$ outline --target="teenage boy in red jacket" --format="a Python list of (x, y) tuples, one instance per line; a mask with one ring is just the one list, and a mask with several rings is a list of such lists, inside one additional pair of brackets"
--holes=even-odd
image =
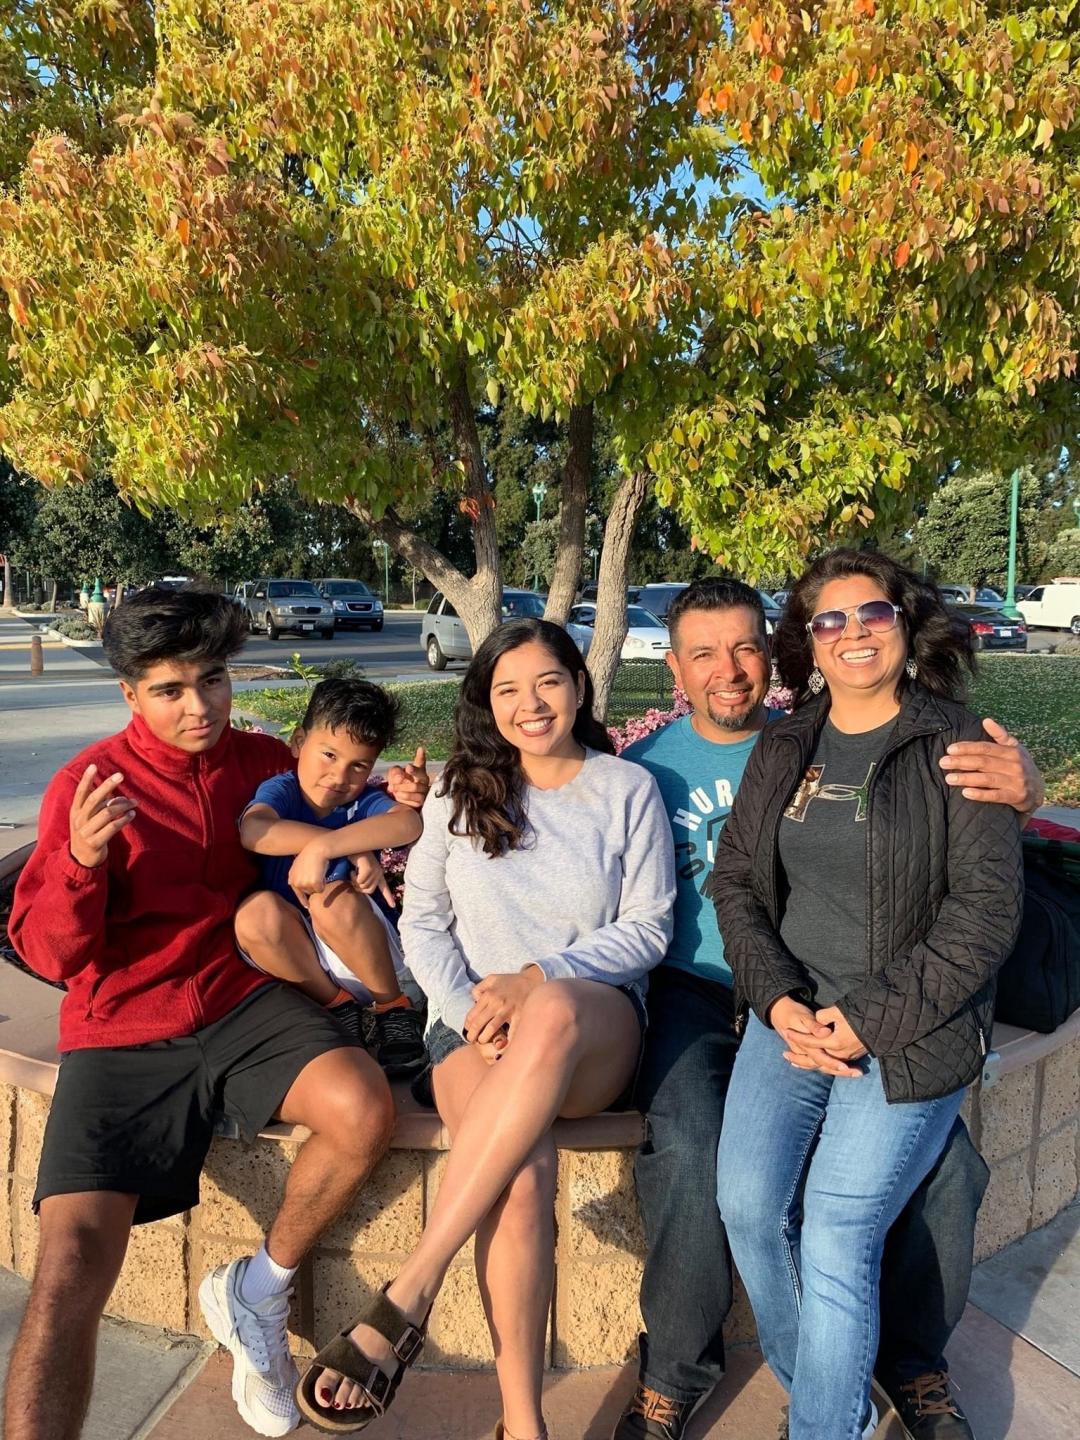
[[(40, 1218), (40, 1250), (29, 1301), (10, 1363), (5, 1408), (6, 1440), (74, 1440), (81, 1429), (90, 1393), (98, 1321), (121, 1268), (131, 1224), (162, 1218), (196, 1205), (215, 1112), (224, 1111), (250, 1138), (275, 1116), (313, 1132), (292, 1167), (280, 1210), (259, 1253), (222, 1266), (204, 1280), (199, 1297), (210, 1328), (234, 1356), (233, 1396), (246, 1423), (264, 1435), (284, 1435), (299, 1422), (291, 1394), (297, 1377), (287, 1344), (289, 1282), (305, 1253), (346, 1204), (388, 1146), (395, 1111), (383, 1073), (326, 1012), (296, 989), (271, 982), (240, 960), (232, 942), (236, 904), (259, 883), (255, 860), (239, 844), (238, 818), (261, 782), (292, 766), (289, 750), (275, 738), (231, 729), (228, 661), (245, 640), (244, 615), (225, 597), (206, 593), (146, 591), (127, 601), (109, 617), (102, 642), (133, 716), (125, 731), (87, 748), (53, 778), (42, 803), (38, 844), (18, 883), (10, 925), (12, 940), (31, 969), (68, 987), (60, 1012), (61, 1066), (44, 1142), (34, 1203)], [(399, 776), (398, 798), (422, 804), (426, 775)]]

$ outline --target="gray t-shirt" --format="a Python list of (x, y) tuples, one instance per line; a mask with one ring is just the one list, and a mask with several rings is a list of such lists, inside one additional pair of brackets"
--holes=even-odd
[(429, 1028), (440, 1018), (459, 1034), (474, 1002), (473, 987), (484, 975), (515, 972), (535, 963), (550, 978), (582, 978), (644, 990), (646, 973), (663, 959), (671, 939), (675, 882), (672, 834), (655, 780), (639, 765), (589, 749), (580, 772), (569, 782), (554, 790), (526, 789), (525, 802), (530, 828), (522, 846), (493, 860), (470, 838), (450, 832), (451, 799), (435, 789), (424, 804), (424, 832), (409, 854), (400, 929), (407, 964), (429, 1000)]
[(818, 1005), (831, 1005), (867, 975), (867, 826), (870, 782), (896, 725), (892, 719), (885, 725), (861, 734), (845, 734), (826, 721), (811, 762), (782, 817), (779, 836), (782, 887), (787, 890), (780, 931), (784, 944), (808, 971)]

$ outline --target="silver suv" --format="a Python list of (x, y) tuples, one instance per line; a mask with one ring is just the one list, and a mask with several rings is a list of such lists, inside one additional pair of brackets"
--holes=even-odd
[[(468, 660), (472, 658), (472, 649), (465, 626), (450, 601), (440, 592), (435, 593), (422, 620), (420, 640), (431, 669), (443, 671), (449, 659)], [(544, 597), (532, 591), (504, 588), (502, 600), (502, 615), (504, 620), (527, 618), (542, 618), (545, 606)]]
[(286, 631), (301, 633), (317, 631), (323, 639), (333, 640), (335, 631), (333, 608), (312, 582), (307, 580), (267, 578), (248, 583), (243, 603), (247, 612), (250, 629), (254, 634), (264, 629), (270, 639), (276, 639)]

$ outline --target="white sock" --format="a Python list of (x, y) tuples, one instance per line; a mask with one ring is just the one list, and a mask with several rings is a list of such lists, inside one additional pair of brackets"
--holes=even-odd
[(288, 1289), (298, 1267), (285, 1267), (278, 1264), (270, 1257), (264, 1244), (255, 1255), (250, 1258), (243, 1272), (240, 1283), (241, 1295), (245, 1302), (252, 1305), (276, 1295), (284, 1294)]

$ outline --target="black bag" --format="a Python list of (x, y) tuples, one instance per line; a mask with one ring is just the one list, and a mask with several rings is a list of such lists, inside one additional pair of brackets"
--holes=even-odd
[(1015, 948), (998, 973), (995, 1018), (1008, 1024), (1048, 1034), (1057, 1029), (1080, 1005), (1080, 843), (1025, 835), (1023, 839), (1025, 898), (1022, 922)]

